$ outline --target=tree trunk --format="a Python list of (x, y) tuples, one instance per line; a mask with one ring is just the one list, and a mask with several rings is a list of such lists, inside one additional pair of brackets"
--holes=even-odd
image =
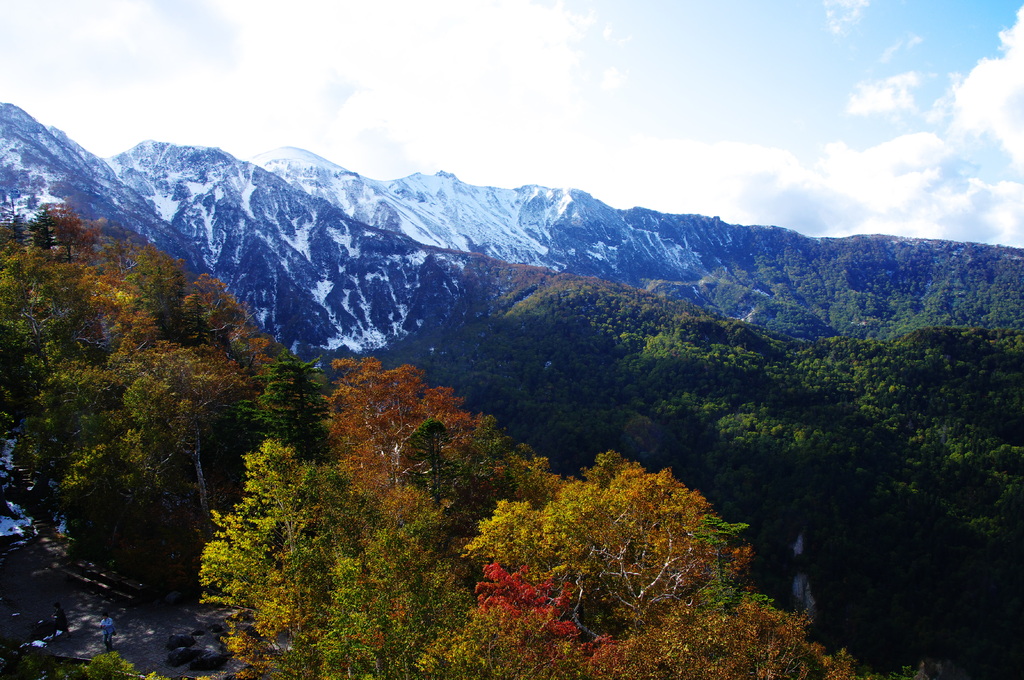
[(210, 514), (208, 491), (201, 461), (200, 434), (197, 428), (192, 456), (195, 468), (202, 518), (203, 531), (208, 537), (212, 535), (212, 528)]

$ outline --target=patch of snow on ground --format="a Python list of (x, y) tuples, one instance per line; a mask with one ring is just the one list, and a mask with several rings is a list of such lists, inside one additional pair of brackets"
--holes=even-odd
[(302, 254), (307, 261), (310, 257), (310, 236), (312, 229), (312, 223), (304, 222), (301, 224), (294, 224), (295, 234), (291, 237), (282, 231), (280, 235), (293, 249)]
[[(0, 536), (25, 536), (31, 534), (32, 518), (27, 515), (22, 508), (12, 502), (7, 502), (5, 516), (0, 516)], [(16, 440), (12, 439), (0, 441), (0, 483), (6, 485), (13, 467), (13, 452)]]
[(386, 345), (388, 339), (384, 334), (375, 329), (366, 329), (361, 332), (354, 333), (343, 340), (343, 344), (352, 351), (357, 352), (366, 352)]
[(195, 196), (204, 194), (208, 192), (211, 187), (207, 184), (187, 180), (183, 182), (188, 190), (191, 196)]
[(242, 192), (241, 199), (241, 205), (244, 212), (251, 218), (255, 219), (255, 217), (251, 207), (251, 198), (256, 188), (255, 184), (251, 181), (251, 177), (246, 183)]
[(360, 250), (354, 244), (351, 232), (346, 229), (331, 229), (333, 239), (339, 246), (345, 249), (349, 257), (356, 258), (360, 256)]
[(569, 191), (565, 191), (561, 196), (557, 208), (557, 215), (561, 216), (566, 212), (569, 207), (573, 202), (573, 199)]
[(0, 464), (0, 469), (7, 471), (11, 470), (13, 467), (13, 452), (16, 441), (15, 439), (8, 439), (0, 442)]
[(15, 517), (0, 517), (0, 536), (15, 536), (24, 537), (31, 534), (32, 519), (26, 516), (23, 510), (15, 504), (8, 502), (7, 506), (10, 512), (16, 515)]
[(312, 290), (314, 297), (321, 306), (325, 306), (325, 302), (327, 295), (334, 289), (334, 282), (327, 280), (320, 280)]

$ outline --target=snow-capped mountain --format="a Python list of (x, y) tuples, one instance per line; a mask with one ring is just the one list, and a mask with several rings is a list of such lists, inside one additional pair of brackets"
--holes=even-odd
[(303, 150), (287, 147), (256, 156), (252, 161), (309, 193), (329, 201), (356, 219), (377, 227), (404, 234), (422, 244), (461, 251), (481, 253), (510, 262), (542, 266), (563, 264), (551, 260), (546, 242), (550, 241), (549, 228), (572, 201), (567, 191), (530, 187), (512, 190), (466, 185), (447, 172), (429, 176), (418, 174), (387, 182), (366, 178)]
[(638, 285), (652, 279), (697, 280), (722, 264), (713, 254), (732, 238), (731, 227), (717, 220), (695, 215), (651, 220), (657, 213), (618, 211), (577, 189), (554, 189), (532, 185), (511, 189), (473, 186), (462, 182), (450, 173), (440, 172), (432, 176), (417, 174), (391, 181), (378, 181), (364, 177), (301, 149), (283, 148), (257, 156), (252, 161), (312, 195), (326, 199), (356, 219), (379, 228), (404, 234), (420, 243), (455, 250), (480, 253), (509, 262), (539, 266)]
[(90, 219), (106, 217), (129, 227), (133, 232), (143, 233), (159, 247), (191, 261), (194, 257), (193, 246), (169, 228), (140, 196), (126, 189), (111, 168), (102, 160), (85, 150), (56, 128), (45, 127), (18, 107), (0, 102), (0, 202), (32, 212), (42, 203), (67, 201), (73, 203), (78, 211)]
[(664, 214), (641, 208), (618, 211), (580, 190), (528, 186), (512, 189), (471, 186), (446, 173), (387, 181), (371, 180), (299, 148), (278, 149), (246, 163), (218, 149), (147, 142), (103, 162), (56, 130), (44, 127), (15, 106), (0, 104), (0, 200), (28, 211), (45, 201), (65, 200), (89, 218), (105, 217), (186, 261), (196, 273), (208, 272), (222, 279), (239, 299), (248, 303), (265, 329), (293, 348), (373, 350), (418, 332), (459, 323), (460, 317), (487, 307), (489, 297), (507, 293), (512, 269), (525, 265), (651, 288), (728, 315), (807, 339), (838, 334), (880, 338), (925, 325), (968, 325), (1024, 327), (1024, 251), (1014, 248), (879, 236), (816, 240), (782, 228), (728, 225), (715, 217)]
[(331, 204), (296, 189), (260, 167), (236, 159), (220, 150), (146, 142), (105, 162), (77, 146), (60, 133), (42, 126), (15, 106), (0, 108), (0, 183), (5, 201), (31, 210), (45, 201), (68, 200), (89, 218), (104, 216), (149, 239), (197, 272), (209, 272), (224, 281), (235, 295), (250, 306), (263, 328), (289, 346), (364, 351), (383, 346), (430, 324), (444, 323), (462, 308), (464, 256), (425, 248), (403, 236), (357, 223)]
[(352, 219), (329, 202), (296, 189), (259, 166), (238, 160), (221, 150), (146, 142), (107, 161), (119, 178), (152, 206), (162, 219), (199, 248), (203, 265), (256, 310), (262, 326), (290, 344), (301, 342), (327, 349), (343, 347), (359, 352), (380, 347), (419, 329), (425, 323), (445, 321), (460, 296), (462, 258), (454, 254), (430, 251), (404, 236), (373, 228)]
[[(616, 210), (582, 191), (531, 186), (508, 189), (467, 185), (448, 173), (383, 181), (365, 178), (306, 151), (286, 147), (259, 156), (253, 161), (308, 193), (325, 199), (359, 220), (430, 245), (481, 253), (509, 262), (532, 265), (654, 289), (734, 317), (805, 338), (842, 334), (862, 336), (885, 335), (923, 325), (1018, 325), (1020, 282), (1005, 284), (1017, 275), (1001, 276), (1002, 284), (976, 270), (992, 265), (1024, 275), (1024, 252), (1013, 248), (880, 236), (861, 236), (842, 239), (814, 239), (777, 227), (728, 225), (716, 217), (665, 214), (641, 208)], [(968, 289), (989, 300), (983, 313), (961, 302)]]

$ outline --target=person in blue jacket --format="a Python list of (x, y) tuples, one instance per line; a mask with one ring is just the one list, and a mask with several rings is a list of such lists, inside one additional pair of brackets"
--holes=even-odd
[(113, 620), (110, 616), (108, 612), (103, 612), (103, 617), (100, 623), (103, 639), (106, 649), (108, 652), (113, 650), (113, 637), (115, 634), (115, 625)]

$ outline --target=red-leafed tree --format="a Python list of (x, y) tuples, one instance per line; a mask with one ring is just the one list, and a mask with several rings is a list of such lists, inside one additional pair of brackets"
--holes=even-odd
[(73, 261), (91, 262), (95, 257), (100, 238), (100, 230), (93, 224), (85, 222), (73, 209), (63, 204), (45, 206), (52, 224), (54, 241), (60, 252), (60, 258), (69, 263)]
[(455, 679), (541, 679), (590, 678), (590, 657), (607, 641), (581, 642), (581, 630), (573, 622), (564, 619), (571, 602), (571, 592), (567, 586), (557, 586), (550, 578), (537, 584), (529, 583), (527, 567), (511, 574), (495, 562), (484, 567), (485, 580), (476, 586), (478, 605), (463, 628), (439, 639), (425, 654), (421, 666), (433, 676)]
[(497, 608), (514, 617), (537, 617), (541, 629), (555, 638), (575, 640), (579, 637), (579, 628), (571, 621), (560, 620), (570, 605), (570, 592), (567, 586), (557, 587), (551, 578), (535, 586), (524, 579), (529, 569), (524, 566), (519, 571), (510, 574), (496, 562), (484, 566), (484, 574), (491, 582), (481, 582), (476, 586), (479, 608), (485, 612)]

